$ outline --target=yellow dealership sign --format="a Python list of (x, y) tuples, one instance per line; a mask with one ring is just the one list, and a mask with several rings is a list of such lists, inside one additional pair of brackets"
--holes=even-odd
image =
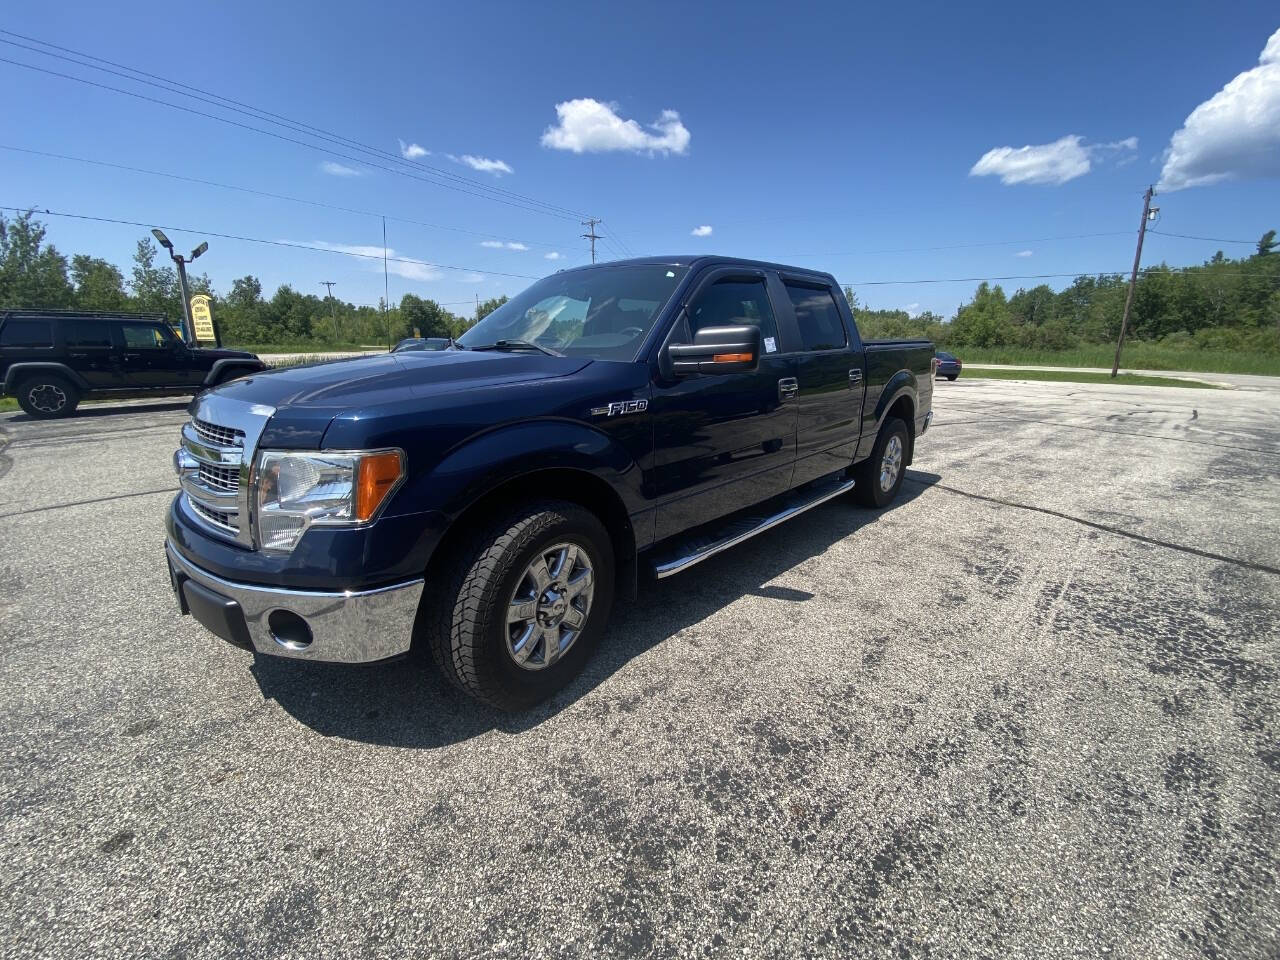
[(213, 322), (210, 296), (203, 294), (197, 294), (191, 298), (190, 306), (195, 338), (198, 343), (216, 343), (217, 340)]

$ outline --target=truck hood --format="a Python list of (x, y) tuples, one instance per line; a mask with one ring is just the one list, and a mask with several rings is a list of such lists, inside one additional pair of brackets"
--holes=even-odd
[(410, 396), (425, 397), (501, 384), (567, 376), (585, 367), (590, 360), (521, 352), (473, 351), (449, 351), (382, 354), (269, 371), (243, 378), (216, 389), (219, 393), (233, 399), (272, 406), (280, 413), (289, 408), (321, 408), (336, 414), (355, 408), (364, 409), (403, 400)]

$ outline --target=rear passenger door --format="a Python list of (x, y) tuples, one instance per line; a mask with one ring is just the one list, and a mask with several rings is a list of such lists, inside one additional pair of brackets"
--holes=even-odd
[(798, 350), (793, 356), (798, 392), (797, 456), (792, 486), (797, 486), (852, 465), (859, 435), (861, 412), (865, 388), (862, 350), (836, 299), (839, 295), (825, 279), (783, 274), (778, 279), (785, 322), (792, 325), (791, 338)]
[(69, 318), (61, 321), (67, 365), (78, 374), (94, 389), (124, 388), (128, 386), (123, 367), (123, 351), (114, 346), (110, 324), (101, 320)]

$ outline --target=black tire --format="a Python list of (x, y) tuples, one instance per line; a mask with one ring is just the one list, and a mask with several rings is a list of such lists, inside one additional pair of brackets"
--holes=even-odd
[[(909, 435), (906, 423), (898, 418), (889, 418), (883, 425), (870, 457), (855, 469), (856, 484), (853, 492), (857, 502), (864, 506), (876, 508), (885, 507), (897, 497), (905, 476), (906, 454), (909, 447)], [(896, 449), (897, 466), (892, 481), (888, 488), (883, 487), (882, 478), (886, 473), (886, 452)], [(895, 449), (891, 442), (896, 438), (898, 442)]]
[[(521, 710), (547, 698), (568, 684), (583, 668), (606, 626), (614, 594), (615, 559), (609, 533), (595, 515), (575, 504), (561, 501), (542, 501), (509, 510), (464, 540), (432, 610), (424, 610), (426, 638), (437, 666), (455, 686), (483, 702), (503, 710)], [(561, 545), (576, 545), (584, 557), (573, 570), (557, 572), (549, 590), (569, 581), (575, 569), (580, 580), (583, 568), (591, 570), (592, 594), (587, 600), (583, 626), (566, 642), (568, 625), (558, 622), (552, 628), (560, 641), (570, 644), (547, 666), (537, 667), (539, 648), (545, 661), (546, 633), (528, 642), (530, 666), (520, 666), (510, 638), (524, 631), (522, 624), (509, 625), (506, 611), (519, 590), (533, 585), (527, 574), (537, 557)], [(555, 607), (532, 600), (529, 607), (555, 619)], [(557, 603), (583, 603), (579, 600), (564, 600), (568, 593), (561, 589)], [(541, 619), (526, 624), (537, 631)]]
[(54, 419), (70, 416), (75, 410), (81, 398), (79, 390), (64, 377), (52, 373), (29, 375), (18, 386), (16, 392), (19, 405), (28, 415), (36, 419)]
[(958, 378), (958, 374), (954, 374), (956, 375), (947, 375), (947, 380), (952, 381), (954, 381)]

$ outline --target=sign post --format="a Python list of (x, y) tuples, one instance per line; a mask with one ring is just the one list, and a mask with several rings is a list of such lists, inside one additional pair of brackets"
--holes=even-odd
[(221, 346), (213, 320), (211, 305), (211, 298), (205, 294), (198, 294), (190, 298), (190, 311), (196, 344), (210, 344)]

